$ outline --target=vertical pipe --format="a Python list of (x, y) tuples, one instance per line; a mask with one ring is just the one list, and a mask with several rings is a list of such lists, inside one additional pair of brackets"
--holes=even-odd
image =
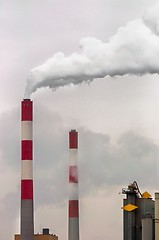
[(147, 217), (142, 219), (142, 240), (152, 240), (153, 238), (153, 229), (152, 231), (153, 226), (152, 217), (148, 217), (147, 215)]
[(32, 101), (29, 99), (24, 99), (21, 103), (21, 225), (20, 229), (21, 233), (21, 240), (33, 240), (34, 236), (34, 229), (33, 198), (33, 167), (32, 163), (33, 158), (32, 143), (33, 145), (32, 136), (32, 130), (33, 112)]
[(68, 240), (79, 240), (79, 212), (78, 193), (78, 169), (77, 164), (78, 158), (77, 160), (78, 142), (78, 132), (75, 130), (71, 130), (69, 133), (69, 209), (68, 236)]
[[(135, 229), (136, 225), (136, 216), (135, 211), (132, 211), (128, 212), (128, 239), (131, 240), (136, 240), (136, 227)], [(131, 193), (129, 194), (127, 194), (128, 203), (134, 205), (136, 205), (136, 192), (134, 192), (134, 189), (129, 186), (129, 188), (131, 191)]]
[(159, 193), (155, 193), (155, 240), (159, 240)]

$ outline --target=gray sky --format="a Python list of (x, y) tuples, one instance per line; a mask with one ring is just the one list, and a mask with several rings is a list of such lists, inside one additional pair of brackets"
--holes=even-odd
[[(118, 193), (131, 182), (136, 180), (142, 191), (148, 190), (153, 196), (154, 191), (158, 191), (159, 167), (158, 161), (159, 155), (159, 115), (157, 103), (159, 99), (159, 87), (158, 74), (150, 74), (151, 70), (158, 68), (158, 11), (159, 7), (156, 0), (136, 0), (132, 1), (120, 0), (83, 0), (79, 1), (71, 0), (22, 1), (18, 0), (12, 1), (0, 0), (0, 53), (0, 70), (1, 74), (0, 103), (0, 161), (1, 165), (0, 174), (1, 185), (0, 206), (0, 234), (3, 240), (13, 239), (13, 234), (19, 232), (20, 192), (20, 101), (23, 99), (27, 80), (30, 70), (44, 63), (58, 52), (62, 52), (66, 58), (75, 53), (81, 56), (82, 52), (80, 45), (82, 38), (97, 39), (104, 43), (111, 43), (107, 49), (113, 60), (113, 68), (123, 69), (130, 66), (130, 57), (137, 62), (137, 66), (141, 66), (140, 70), (147, 70), (147, 74), (141, 75), (128, 74), (120, 76), (97, 78), (89, 84), (85, 83), (61, 87), (54, 91), (47, 88), (41, 88), (31, 95), (34, 102), (34, 178), (35, 200), (35, 232), (41, 232), (42, 227), (49, 227), (51, 232), (57, 234), (60, 240), (67, 240), (67, 203), (68, 147), (68, 130), (73, 129), (79, 130), (79, 174), (80, 216), (81, 236), (82, 240), (108, 239), (113, 240), (122, 239), (122, 195)], [(86, 50), (89, 56), (98, 53), (98, 49), (88, 45)], [(119, 57), (118, 61), (114, 62), (115, 56)], [(119, 56), (114, 49), (120, 51)]]

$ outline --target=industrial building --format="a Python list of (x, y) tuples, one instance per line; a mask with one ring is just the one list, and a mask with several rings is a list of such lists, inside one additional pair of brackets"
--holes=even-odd
[(129, 184), (127, 188), (126, 189), (122, 189), (122, 193), (127, 195), (126, 196), (126, 197), (123, 201), (123, 205), (122, 209), (124, 210), (123, 213), (123, 240), (159, 240), (159, 193), (155, 193), (155, 200), (152, 199), (151, 195), (147, 192), (141, 193), (139, 189), (138, 185), (136, 181), (132, 182), (134, 183)]
[[(43, 233), (42, 234), (38, 233), (39, 234), (34, 234), (34, 240), (58, 240), (58, 238), (55, 234), (51, 234), (50, 235), (49, 230), (50, 229), (46, 228), (44, 230), (43, 228)], [(16, 234), (14, 240), (22, 240), (20, 235), (18, 234)]]

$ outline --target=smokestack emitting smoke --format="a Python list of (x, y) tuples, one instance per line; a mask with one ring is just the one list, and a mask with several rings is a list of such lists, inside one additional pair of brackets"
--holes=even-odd
[(33, 240), (34, 236), (34, 224), (33, 203), (33, 166), (32, 162), (33, 158), (32, 147), (32, 130), (33, 112), (32, 101), (29, 100), (31, 99), (24, 99), (21, 104), (21, 240)]
[(142, 18), (130, 22), (125, 26), (120, 28), (114, 36), (110, 38), (108, 42), (104, 43), (101, 41), (94, 38), (84, 38), (80, 40), (81, 54), (75, 52), (69, 56), (65, 56), (64, 53), (59, 52), (49, 59), (42, 65), (31, 70), (28, 79), (25, 93), (26, 99), (39, 88), (48, 87), (52, 89), (71, 84), (79, 84), (83, 82), (89, 82), (97, 78), (102, 78), (108, 75), (113, 76), (117, 75), (134, 74), (142, 75), (148, 73), (159, 73), (159, 14), (158, 16), (159, 8), (159, 3), (153, 7), (153, 8), (146, 12)]
[(69, 212), (68, 231), (68, 240), (79, 240), (79, 213), (78, 194), (78, 170), (77, 163), (78, 139), (78, 132), (74, 130), (71, 130), (69, 133)]

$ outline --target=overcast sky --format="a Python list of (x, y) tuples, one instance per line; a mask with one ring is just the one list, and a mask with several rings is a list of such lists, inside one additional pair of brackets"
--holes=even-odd
[[(58, 235), (60, 240), (67, 240), (67, 208), (68, 196), (67, 192), (68, 166), (68, 131), (76, 128), (79, 132), (79, 185), (80, 207), (80, 234), (82, 240), (107, 239), (111, 240), (122, 239), (122, 200), (124, 196), (119, 192), (134, 180), (138, 182), (141, 192), (148, 191), (154, 196), (154, 192), (159, 190), (157, 183), (159, 179), (159, 110), (158, 106), (159, 98), (159, 82), (158, 78), (159, 60), (159, 21), (158, 17), (159, 5), (156, 0), (79, 0), (36, 0), (32, 1), (16, 0), (10, 1), (0, 0), (0, 71), (1, 75), (0, 102), (0, 161), (1, 165), (0, 174), (1, 189), (0, 200), (0, 235), (3, 240), (13, 239), (13, 235), (20, 232), (20, 102), (24, 97), (26, 86), (33, 90), (31, 98), (34, 102), (34, 148), (35, 232), (40, 232), (44, 226), (50, 228), (50, 232)], [(54, 76), (61, 76), (67, 84), (62, 88)], [(30, 72), (33, 76), (28, 84), (27, 78)], [(69, 63), (69, 71), (67, 68), (66, 59)]]

